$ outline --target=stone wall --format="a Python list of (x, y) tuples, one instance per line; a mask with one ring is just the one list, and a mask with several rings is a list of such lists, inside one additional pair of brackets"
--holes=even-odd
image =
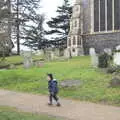
[(120, 32), (113, 32), (111, 33), (106, 33), (100, 34), (102, 33), (97, 34), (93, 34), (89, 35), (83, 37), (84, 46), (84, 50), (85, 54), (88, 54), (89, 52), (89, 48), (93, 47), (94, 48), (95, 48), (97, 53), (99, 53), (104, 52), (102, 51), (106, 48), (116, 49), (114, 48), (118, 45), (120, 45)]
[[(89, 48), (95, 48), (97, 53), (102, 53), (105, 48), (109, 48), (113, 49), (118, 45), (120, 45), (120, 31), (112, 31), (111, 29), (111, 32), (106, 29), (105, 33), (104, 31), (98, 32), (94, 32), (94, 0), (76, 0), (76, 3), (73, 8), (73, 14), (71, 20), (71, 27), (69, 35), (69, 37), (71, 41), (71, 45), (68, 44), (68, 48), (71, 50), (71, 54), (74, 56), (78, 56), (83, 54), (84, 53), (80, 51), (84, 51), (85, 54), (88, 54), (89, 52)], [(74, 47), (73, 42), (73, 37), (76, 37), (74, 36), (80, 36), (82, 37), (81, 40), (82, 41), (81, 48), (78, 46), (78, 42)], [(77, 27), (75, 27), (75, 23), (77, 23)]]

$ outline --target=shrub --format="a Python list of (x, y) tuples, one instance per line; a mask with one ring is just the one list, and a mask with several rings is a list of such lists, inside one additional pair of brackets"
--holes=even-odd
[(109, 65), (110, 55), (106, 54), (108, 53), (104, 53), (100, 55), (99, 56), (99, 65), (97, 65), (101, 68), (107, 68)]

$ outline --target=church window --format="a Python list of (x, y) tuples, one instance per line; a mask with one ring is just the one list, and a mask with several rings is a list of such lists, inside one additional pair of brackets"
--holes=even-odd
[(105, 29), (105, 0), (100, 0), (100, 31), (104, 31)]
[(120, 0), (114, 0), (114, 20), (115, 24), (114, 22), (114, 28), (115, 30), (119, 30), (120, 28)]
[(77, 27), (77, 20), (75, 20), (75, 27)]
[(73, 40), (73, 45), (77, 44), (76, 43), (76, 40), (74, 35)]
[(99, 0), (94, 0), (94, 30), (95, 32), (99, 31)]
[(97, 32), (103, 31), (108, 30), (106, 31), (113, 30), (120, 30), (120, 0), (94, 0), (94, 31)]
[(112, 0), (107, 0), (107, 30), (112, 30)]
[(81, 45), (81, 39), (82, 38), (78, 37), (78, 43), (76, 44)]
[(72, 51), (75, 52), (75, 49), (73, 47)]
[(69, 46), (71, 46), (71, 40), (70, 38), (68, 42)]

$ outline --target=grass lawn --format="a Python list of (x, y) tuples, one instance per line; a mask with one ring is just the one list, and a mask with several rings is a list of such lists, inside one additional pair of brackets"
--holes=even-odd
[(16, 109), (4, 107), (0, 107), (0, 120), (64, 120), (59, 118), (46, 115), (41, 115), (26, 113), (22, 113), (17, 111)]
[[(4, 62), (0, 62), (0, 66), (4, 66), (12, 64), (16, 64), (23, 63), (23, 57), (19, 56), (9, 56), (11, 57), (6, 57)], [(39, 60), (43, 57), (39, 56), (35, 56), (34, 54), (33, 59), (34, 60)]]
[(77, 87), (60, 89), (60, 96), (74, 99), (87, 101), (99, 103), (104, 103), (108, 104), (119, 105), (120, 107), (120, 88), (111, 88), (109, 87), (109, 83), (111, 79), (112, 75), (104, 73), (99, 69), (91, 67), (90, 62), (90, 57), (86, 56), (82, 57), (77, 57), (70, 60), (69, 61), (55, 62), (46, 63), (44, 67), (42, 68), (34, 68), (27, 70), (20, 68), (21, 69), (14, 70), (0, 71), (0, 87), (2, 88), (19, 91), (36, 93), (39, 94), (47, 94), (47, 86), (46, 73), (53, 73), (58, 80), (59, 82), (63, 80), (81, 80), (83, 83), (83, 85)]

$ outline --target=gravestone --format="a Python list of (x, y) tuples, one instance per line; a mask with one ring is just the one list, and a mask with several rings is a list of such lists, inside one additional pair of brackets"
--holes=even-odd
[(116, 45), (116, 50), (120, 50), (120, 45), (118, 45), (117, 47)]
[(50, 54), (51, 54), (51, 60), (54, 60), (55, 58), (54, 52), (52, 50)]
[(40, 68), (44, 67), (45, 63), (44, 61), (37, 61), (36, 63), (36, 67), (40, 67)]
[(65, 49), (64, 52), (64, 57), (66, 58), (70, 58), (70, 50), (69, 49)]
[(37, 50), (36, 52), (35, 50), (35, 55), (40, 56), (42, 56), (44, 54), (43, 50)]
[(98, 57), (95, 51), (95, 48), (90, 48), (89, 53), (91, 57), (91, 63), (93, 67), (98, 67)]
[(49, 62), (51, 59), (51, 52), (50, 51), (46, 51), (45, 58), (45, 60)]
[(112, 50), (109, 48), (105, 48), (104, 51), (106, 53), (109, 55), (112, 55)]
[(13, 64), (10, 64), (9, 69), (15, 69), (17, 67)]
[(114, 64), (120, 66), (120, 45), (116, 47), (117, 52), (114, 53), (113, 60)]
[(24, 51), (20, 54), (23, 56), (24, 60), (23, 64), (24, 62), (24, 68), (27, 69), (31, 68), (33, 66), (32, 53), (31, 51)]

